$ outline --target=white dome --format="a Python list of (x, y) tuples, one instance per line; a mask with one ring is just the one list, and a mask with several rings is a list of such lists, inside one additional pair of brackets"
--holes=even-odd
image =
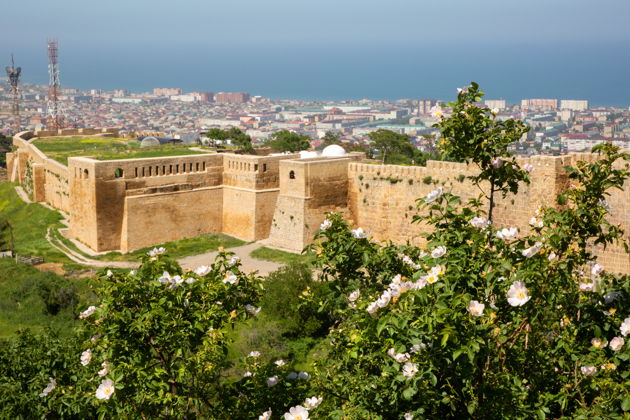
[(319, 157), (319, 153), (314, 151), (301, 151), (299, 152), (300, 156), (300, 159), (316, 158)]
[(141, 142), (140, 146), (141, 148), (158, 146), (160, 145), (160, 141), (156, 138), (152, 136), (146, 136)]
[(328, 146), (323, 149), (322, 154), (323, 157), (343, 157), (347, 155), (347, 154), (344, 148), (338, 145), (333, 145)]

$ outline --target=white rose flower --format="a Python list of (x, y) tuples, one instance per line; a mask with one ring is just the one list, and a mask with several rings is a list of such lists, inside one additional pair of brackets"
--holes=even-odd
[(625, 344), (625, 340), (621, 337), (614, 337), (610, 342), (609, 346), (611, 350), (616, 351), (620, 350), (624, 345)]
[(527, 258), (530, 258), (537, 254), (541, 249), (542, 247), (542, 243), (540, 242), (536, 242), (535, 245), (522, 251), (522, 255)]
[(423, 343), (419, 343), (421, 344), (415, 344), (411, 346), (410, 351), (412, 353), (416, 353), (426, 348), (426, 345)]
[(358, 229), (351, 230), (351, 232), (354, 238), (359, 239), (366, 238), (369, 234), (369, 233), (364, 231), (361, 227), (356, 228)]
[(304, 407), (299, 405), (297, 406), (289, 408), (289, 412), (284, 414), (284, 419), (287, 420), (308, 420), (309, 418), (309, 414), (308, 409)]
[(384, 308), (390, 301), (392, 296), (390, 291), (389, 290), (385, 290), (378, 299), (377, 298), (376, 305), (380, 308)]
[(97, 389), (95, 395), (97, 399), (110, 399), (111, 395), (115, 392), (114, 384), (113, 380), (109, 379), (104, 379), (101, 383)]
[(425, 203), (430, 203), (434, 201), (441, 196), (443, 192), (443, 187), (439, 187), (435, 190), (434, 190), (427, 194), (425, 198)]
[(271, 418), (272, 411), (271, 409), (267, 411), (266, 411), (261, 415), (259, 416), (258, 420), (270, 420)]
[(248, 357), (253, 357), (255, 358), (260, 356), (260, 352), (258, 351), (251, 351), (248, 355)]
[(594, 283), (580, 283), (579, 285), (579, 289), (580, 291), (591, 292), (594, 290)]
[(332, 226), (332, 222), (330, 220), (326, 219), (321, 223), (320, 228), (320, 230), (324, 231), (325, 230)]
[(394, 348), (390, 348), (387, 352), (387, 354), (397, 362), (400, 363), (407, 362), (410, 358), (410, 357), (409, 353), (396, 353), (395, 349)]
[(371, 302), (366, 309), (368, 313), (372, 316), (374, 316), (378, 310), (379, 307), (378, 306), (376, 302)]
[(606, 347), (606, 345), (601, 338), (594, 338), (592, 339), (591, 340), (591, 345), (594, 347), (598, 348), (602, 348)]
[(246, 311), (255, 316), (259, 315), (258, 314), (261, 310), (261, 308), (259, 306), (258, 308), (253, 306), (254, 305), (246, 304), (245, 307)]
[(323, 397), (319, 397), (315, 396), (316, 397), (306, 398), (306, 399), (304, 404), (307, 409), (313, 409), (319, 406), (323, 400)]
[(358, 289), (354, 291), (348, 296), (348, 300), (351, 302), (355, 302), (360, 296), (360, 289), (359, 291)]
[(479, 302), (475, 300), (471, 300), (467, 309), (472, 316), (474, 316), (478, 317), (483, 315), (483, 313), (485, 306), (484, 304)]
[(268, 387), (272, 387), (278, 384), (278, 376), (276, 375), (273, 376), (268, 378), (266, 382)]
[(192, 278), (187, 278), (184, 280), (186, 284), (192, 284), (196, 282), (196, 279)]
[(416, 282), (412, 283), (412, 288), (416, 290), (420, 290), (425, 287), (427, 283), (427, 279), (426, 276), (421, 276)]
[(230, 271), (227, 271), (225, 276), (223, 280), (223, 283), (228, 283), (232, 285), (236, 284), (238, 280), (237, 276)]
[(243, 375), (244, 378), (249, 377), (253, 376), (252, 375), (252, 372), (248, 371), (246, 371)]
[(605, 268), (601, 265), (597, 263), (592, 267), (592, 268), (591, 272), (593, 276), (598, 276), (604, 269)]
[(446, 253), (446, 247), (444, 246), (439, 246), (435, 248), (434, 248), (432, 252), (431, 253), (432, 258), (439, 258), (445, 255)]
[(438, 105), (434, 105), (430, 110), (431, 116), (434, 118), (439, 118), (441, 119), (444, 115), (443, 109)]
[(96, 308), (95, 306), (89, 306), (87, 309), (79, 314), (79, 318), (82, 319), (83, 319), (90, 316), (91, 315), (95, 312)]
[(228, 263), (228, 266), (232, 267), (237, 264), (240, 260), (240, 257), (236, 256), (232, 256)]
[(104, 361), (101, 365), (102, 367), (102, 369), (98, 371), (98, 375), (102, 377), (103, 376), (107, 375), (108, 372), (109, 374), (110, 366), (110, 365), (108, 361)]
[(408, 362), (403, 365), (402, 372), (405, 377), (410, 378), (414, 377), (417, 372), (418, 372), (418, 368), (416, 363), (415, 363)]
[(298, 373), (298, 378), (302, 380), (306, 380), (310, 378), (310, 375), (306, 372), (303, 371)]
[(557, 255), (553, 252), (551, 252), (548, 257), (548, 259), (550, 262), (555, 260), (557, 257)]
[(274, 362), (276, 366), (280, 367), (286, 365), (286, 362), (284, 360), (280, 359), (279, 359)]
[(499, 168), (503, 166), (504, 162), (502, 158), (497, 157), (491, 161), (491, 165), (495, 168)]
[(82, 353), (80, 358), (82, 366), (87, 366), (90, 362), (92, 358), (92, 351), (89, 349), (83, 352)]
[(620, 331), (623, 336), (629, 335), (627, 334), (630, 333), (630, 317), (627, 318), (626, 317), (620, 326)]
[(110, 270), (107, 270), (106, 275), (107, 277), (111, 277), (113, 274), (114, 273)]
[(486, 218), (482, 217), (473, 217), (475, 218), (471, 219), (469, 223), (474, 227), (479, 229), (487, 227), (489, 225), (489, 221)]
[(512, 284), (508, 290), (507, 294), (508, 302), (512, 306), (521, 306), (528, 302), (532, 297), (527, 295), (528, 291), (525, 285), (522, 281), (517, 281)]
[(153, 257), (154, 257), (161, 254), (165, 252), (167, 250), (163, 247), (156, 248), (158, 247), (154, 248), (148, 252), (147, 253), (148, 256)]
[(497, 232), (496, 233), (496, 237), (503, 240), (507, 241), (511, 241), (515, 239), (518, 233), (518, 229), (516, 227), (515, 227), (508, 228), (504, 228)]
[(200, 276), (204, 276), (211, 272), (211, 267), (203, 265), (198, 267), (194, 270), (195, 274), (199, 275)]
[(404, 414), (404, 420), (413, 420), (414, 416), (412, 413), (408, 412)]
[(168, 285), (172, 284), (171, 283), (171, 277), (169, 273), (165, 271), (159, 279), (158, 277), (158, 281), (163, 284)]
[(542, 228), (544, 225), (544, 221), (535, 217), (532, 217), (529, 221), (530, 226), (537, 228)]
[(49, 378), (49, 382), (47, 385), (39, 395), (39, 397), (45, 397), (48, 395), (55, 389), (56, 385), (56, 381), (54, 378), (50, 377)]
[(497, 115), (499, 113), (499, 109), (497, 108), (492, 108), (491, 111), (492, 114)]
[(596, 374), (597, 370), (598, 369), (594, 366), (582, 366), (580, 369), (582, 374), (586, 376), (591, 376)]

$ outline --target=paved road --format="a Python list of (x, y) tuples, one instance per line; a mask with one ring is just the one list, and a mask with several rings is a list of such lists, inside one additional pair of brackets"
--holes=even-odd
[[(281, 265), (281, 264), (273, 262), (255, 259), (250, 256), (250, 252), (263, 246), (259, 243), (251, 243), (238, 247), (228, 248), (227, 250), (236, 254), (241, 259), (242, 269), (245, 272), (257, 270), (260, 275), (266, 275), (273, 271), (277, 270)], [(213, 261), (219, 251), (215, 251), (213, 252), (185, 257), (178, 260), (179, 264), (185, 269), (194, 269), (202, 265), (207, 265)]]

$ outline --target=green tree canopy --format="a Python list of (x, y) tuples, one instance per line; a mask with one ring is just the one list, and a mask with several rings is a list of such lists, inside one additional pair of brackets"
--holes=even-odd
[(253, 152), (253, 147), (251, 141), (251, 137), (245, 133), (240, 129), (236, 127), (233, 127), (225, 130), (218, 128), (213, 128), (208, 131), (205, 135), (209, 138), (215, 140), (230, 140), (232, 144), (239, 148), (239, 149), (249, 153)]
[(339, 132), (328, 130), (330, 131), (327, 131), (322, 139), (323, 140), (323, 144), (322, 146), (324, 147), (335, 144), (336, 145), (341, 145), (340, 133)]
[(372, 140), (374, 149), (377, 151), (379, 157), (383, 163), (406, 163), (413, 158), (415, 154), (415, 150), (411, 143), (408, 135), (396, 133), (390, 130), (380, 129), (370, 133), (367, 136)]
[(303, 134), (285, 130), (281, 130), (271, 135), (271, 140), (267, 143), (274, 151), (281, 152), (295, 152), (307, 149), (310, 147), (310, 138)]

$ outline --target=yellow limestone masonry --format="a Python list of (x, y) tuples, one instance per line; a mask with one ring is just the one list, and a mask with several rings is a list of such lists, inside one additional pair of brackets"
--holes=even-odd
[[(267, 239), (268, 246), (299, 253), (308, 244), (328, 212), (341, 212), (357, 226), (369, 231), (375, 240), (422, 245), (422, 235), (429, 227), (411, 222), (416, 211), (416, 201), (440, 185), (465, 199), (479, 196), (479, 191), (465, 177), (474, 173), (474, 168), (459, 163), (428, 161), (426, 168), (361, 163), (361, 154), (351, 153), (344, 157), (299, 159), (298, 155), (260, 156), (213, 153), (171, 157), (100, 161), (87, 157), (70, 157), (67, 167), (47, 157), (30, 142), (35, 137), (74, 135), (116, 134), (115, 130), (83, 130), (45, 132), (23, 132), (14, 137), (15, 152), (6, 154), (10, 181), (26, 183), (27, 163), (31, 168), (34, 201), (47, 203), (70, 215), (70, 235), (97, 251), (120, 250), (125, 252), (168, 241), (221, 232), (249, 241)], [(558, 157), (541, 156), (519, 159), (520, 164), (532, 164), (531, 185), (522, 185), (518, 194), (499, 200), (495, 213), (495, 225), (500, 226), (517, 226), (521, 232), (529, 232), (528, 222), (539, 205), (556, 206), (555, 197), (570, 185), (564, 167), (580, 161), (593, 161), (597, 155), (582, 153)], [(612, 190), (607, 202), (611, 209), (609, 220), (625, 229), (627, 242), (630, 232), (630, 189), (626, 180), (623, 190)], [(630, 256), (620, 244), (606, 249), (593, 248), (600, 262), (610, 271), (630, 273)]]

